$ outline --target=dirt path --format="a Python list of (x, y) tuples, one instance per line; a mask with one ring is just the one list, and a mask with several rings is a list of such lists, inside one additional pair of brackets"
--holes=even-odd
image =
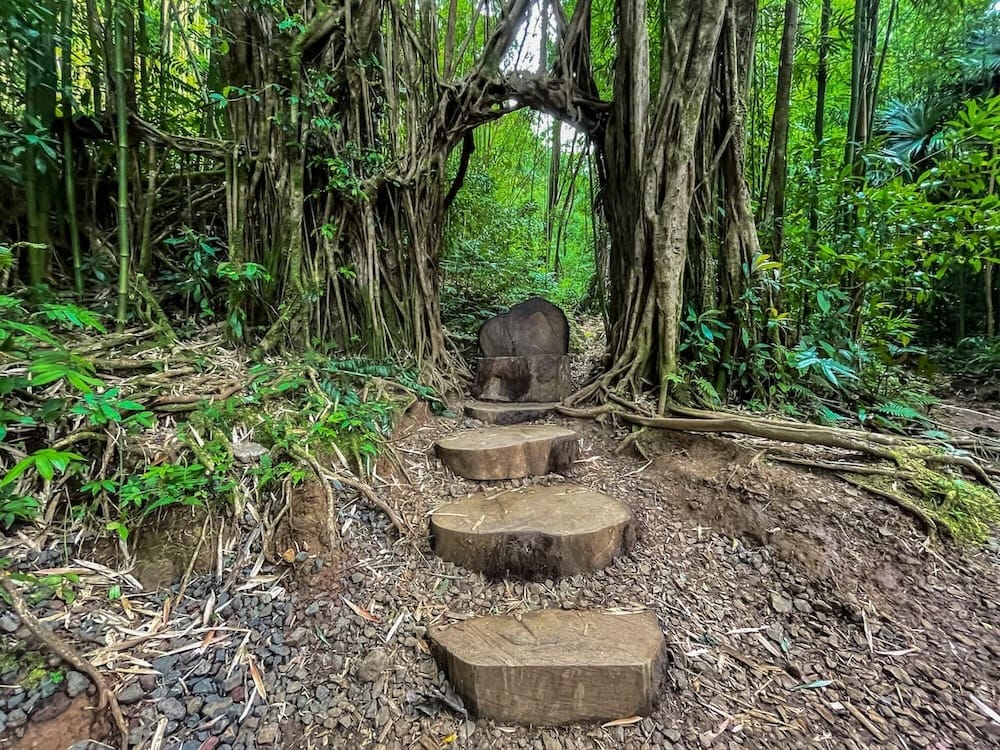
[[(452, 497), (526, 482), (473, 483), (447, 476), (429, 450), (436, 438), (462, 426), (460, 421), (437, 418), (405, 426), (380, 472), (383, 493), (419, 533), (399, 542), (383, 517), (359, 503), (340, 505), (340, 549), (326, 550), (323, 492), (297, 491), (277, 539), (294, 563), (261, 559), (248, 519), (241, 543), (223, 547), (217, 575), (193, 577), (183, 597), (173, 599), (163, 636), (114, 653), (116, 666), (137, 676), (125, 686), (136, 746), (147, 746), (159, 731), (161, 748), (245, 750), (252, 748), (384, 747), (388, 748), (821, 747), (975, 748), (1000, 746), (1000, 727), (986, 716), (1000, 709), (1000, 545), (965, 553), (928, 547), (916, 526), (895, 509), (832, 478), (767, 463), (756, 448), (719, 438), (663, 434), (642, 443), (648, 458), (615, 452), (622, 436), (588, 421), (553, 420), (579, 430), (584, 446), (573, 481), (612, 494), (633, 508), (641, 533), (633, 551), (594, 575), (530, 583), (490, 582), (433, 557), (424, 536), (429, 510)], [(667, 636), (669, 656), (660, 705), (653, 716), (624, 726), (535, 729), (468, 720), (430, 656), (424, 638), (428, 624), (487, 614), (513, 614), (540, 607), (653, 609)], [(83, 609), (66, 616), (74, 633), (139, 631), (150, 623)], [(168, 591), (132, 597), (133, 607), (154, 614), (177, 586)], [(555, 475), (538, 482), (566, 481)]]

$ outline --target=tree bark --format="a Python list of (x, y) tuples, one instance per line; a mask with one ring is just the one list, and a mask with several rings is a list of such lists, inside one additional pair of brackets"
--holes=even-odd
[[(572, 120), (585, 116), (594, 128), (591, 102), (581, 104), (578, 86), (551, 85), (550, 73), (521, 78), (501, 74), (498, 68), (533, 0), (512, 0), (491, 27), (480, 55), (465, 65), (470, 36), (458, 47), (451, 8), (444, 22), (445, 70), (438, 62), (437, 17), (411, 2), (372, 3), (352, 0), (317, 11), (290, 45), (276, 45), (270, 40), (281, 35), (274, 15), (228, 8), (222, 24), (241, 44), (231, 44), (222, 71), (225, 82), (257, 95), (239, 97), (227, 104), (228, 125), (237, 146), (231, 162), (229, 247), (239, 263), (261, 263), (273, 280), (256, 292), (235, 289), (230, 296), (231, 316), (246, 315), (246, 324), (268, 329), (259, 346), (263, 351), (286, 342), (299, 347), (326, 340), (354, 352), (380, 357), (407, 353), (425, 370), (449, 371), (453, 364), (441, 326), (438, 293), (440, 232), (447, 204), (462, 180), (446, 184), (448, 154), (476, 127), (521, 106), (532, 106)], [(589, 2), (579, 2), (573, 18), (589, 18)], [(286, 96), (270, 84), (276, 81), (293, 96)], [(485, 16), (475, 30), (485, 30)], [(565, 33), (580, 26), (570, 22)]]
[(830, 27), (832, 11), (832, 0), (823, 0), (821, 14), (816, 75), (817, 84), (813, 134), (814, 138), (812, 161), (812, 184), (809, 208), (809, 240), (811, 249), (815, 249), (818, 239), (819, 217), (819, 186), (821, 179), (827, 84), (830, 41)]
[(126, 31), (122, 0), (114, 0), (112, 15), (115, 76), (117, 176), (118, 255), (119, 267), (116, 321), (120, 330), (125, 326), (128, 304), (130, 245), (128, 193), (128, 114), (126, 102), (127, 90), (125, 67), (125, 37)]
[[(51, 257), (51, 239), (50, 226), (51, 196), (56, 193), (55, 164), (50, 155), (54, 150), (32, 142), (24, 149), (22, 160), (24, 175), (24, 189), (27, 206), (28, 254), (29, 281), (33, 286), (47, 282)], [(42, 24), (25, 49), (25, 88), (24, 131), (40, 139), (48, 139), (54, 122), (57, 86), (54, 24), (58, 14), (53, 0), (48, 0), (40, 6), (40, 10), (54, 25)]]
[(705, 98), (727, 5), (726, 0), (713, 0), (698, 4), (671, 4), (662, 19), (664, 45), (660, 57), (658, 90), (653, 98), (648, 87), (650, 53), (645, 0), (618, 4), (619, 46), (615, 71), (615, 94), (604, 148), (605, 204), (612, 241), (611, 266), (610, 341), (613, 363), (606, 378), (580, 397), (594, 395), (594, 390), (622, 387), (638, 392), (648, 380), (659, 389), (661, 404), (665, 403), (670, 379), (677, 370), (684, 273), (688, 249), (688, 222), (695, 188), (694, 151)]
[(871, 111), (875, 102), (874, 83), (874, 67), (880, 0), (855, 0), (853, 27), (851, 82), (851, 94), (845, 155), (845, 165), (851, 166), (859, 177), (863, 172), (859, 154), (870, 138)]
[(72, 136), (74, 101), (73, 103), (72, 69), (73, 0), (64, 0), (61, 23), (60, 44), (62, 52), (61, 63), (61, 96), (63, 123), (63, 169), (67, 226), (70, 245), (73, 271), (74, 289), (78, 295), (82, 295), (84, 288), (82, 268), (82, 256), (77, 218), (76, 190)]
[(785, 0), (784, 20), (771, 131), (772, 142), (770, 172), (764, 210), (764, 225), (770, 234), (771, 257), (775, 260), (781, 260), (783, 247), (783, 230), (786, 200), (787, 157), (792, 79), (799, 4), (797, 0)]

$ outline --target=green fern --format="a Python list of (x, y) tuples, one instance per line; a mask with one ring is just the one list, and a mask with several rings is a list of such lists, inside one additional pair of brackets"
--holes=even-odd
[(835, 412), (825, 405), (821, 405), (817, 411), (817, 415), (824, 424), (832, 425), (843, 421), (847, 418), (843, 415)]
[(694, 377), (691, 381), (692, 389), (696, 395), (712, 406), (721, 406), (722, 400), (716, 388), (706, 379), (702, 377)]

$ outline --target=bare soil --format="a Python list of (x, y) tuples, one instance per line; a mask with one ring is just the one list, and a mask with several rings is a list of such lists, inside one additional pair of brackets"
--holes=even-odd
[[(204, 661), (231, 663), (239, 676), (244, 653), (254, 654), (267, 694), (246, 728), (235, 717), (220, 748), (594, 748), (1000, 748), (1000, 725), (989, 714), (1000, 711), (1000, 546), (996, 539), (978, 550), (929, 541), (916, 523), (893, 506), (833, 477), (769, 461), (766, 442), (652, 431), (619, 452), (627, 433), (617, 425), (565, 419), (549, 420), (578, 430), (583, 446), (570, 476), (553, 475), (520, 481), (470, 482), (449, 474), (432, 454), (434, 441), (455, 430), (477, 425), (469, 420), (429, 416), (416, 408), (401, 424), (372, 484), (416, 532), (401, 540), (382, 515), (359, 500), (338, 496), (337, 541), (329, 548), (328, 496), (315, 482), (294, 489), (265, 549), (251, 545), (256, 522), (237, 523), (241, 538), (223, 548), (251, 552), (239, 558), (226, 551), (221, 580), (232, 582), (230, 603), (215, 607), (214, 624), (204, 628), (213, 579), (205, 575), (171, 605), (171, 621), (161, 629), (179, 634), (114, 652), (154, 686), (174, 688), (147, 667), (159, 656), (186, 649), (176, 668), (186, 675)], [(487, 614), (516, 614), (541, 607), (653, 610), (667, 635), (668, 662), (655, 714), (616, 726), (518, 727), (465, 717), (427, 649), (426, 627)], [(436, 506), (462, 494), (568, 481), (608, 493), (631, 507), (640, 533), (632, 551), (595, 574), (532, 582), (491, 580), (435, 558), (426, 539), (428, 515)], [(201, 720), (172, 722), (161, 745), (165, 750), (210, 740)], [(125, 707), (134, 730), (157, 725), (158, 697)], [(110, 619), (103, 636), (125, 643), (142, 623)], [(237, 717), (255, 684), (248, 677), (229, 693)], [(273, 658), (274, 631), (278, 629), (291, 654)], [(163, 606), (134, 594), (154, 620)], [(25, 738), (41, 724), (35, 712)]]
[(106, 738), (109, 733), (105, 721), (95, 712), (95, 708), (87, 697), (81, 695), (72, 700), (62, 693), (56, 693), (44, 706), (33, 714), (24, 734), (12, 747), (16, 750), (63, 750), (78, 742), (94, 738)]

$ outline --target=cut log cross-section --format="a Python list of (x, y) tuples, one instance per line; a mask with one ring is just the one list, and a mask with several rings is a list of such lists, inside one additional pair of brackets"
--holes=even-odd
[(436, 446), (437, 455), (446, 466), (462, 477), (478, 480), (496, 480), (521, 478), (565, 471), (572, 467), (578, 455), (578, 435), (570, 429), (551, 425), (523, 425), (484, 428), (458, 432), (441, 439)]
[(627, 506), (606, 495), (577, 485), (534, 486), (534, 487), (497, 493), (479, 493), (441, 506), (432, 514), (431, 527), (434, 549), (439, 557), (495, 578), (505, 576), (533, 579), (553, 578), (600, 570), (631, 546), (635, 538), (632, 515)]
[(651, 713), (664, 654), (664, 639), (655, 616), (648, 612), (625, 614), (555, 610), (540, 610), (519, 617), (483, 617), (429, 630), (436, 658), (456, 689), (476, 715), (503, 721), (542, 725), (551, 725), (608, 720)]
[(480, 401), (470, 401), (465, 404), (464, 409), (467, 416), (489, 424), (500, 425), (509, 425), (539, 420), (554, 412), (555, 404), (550, 402), (536, 403), (503, 403)]

